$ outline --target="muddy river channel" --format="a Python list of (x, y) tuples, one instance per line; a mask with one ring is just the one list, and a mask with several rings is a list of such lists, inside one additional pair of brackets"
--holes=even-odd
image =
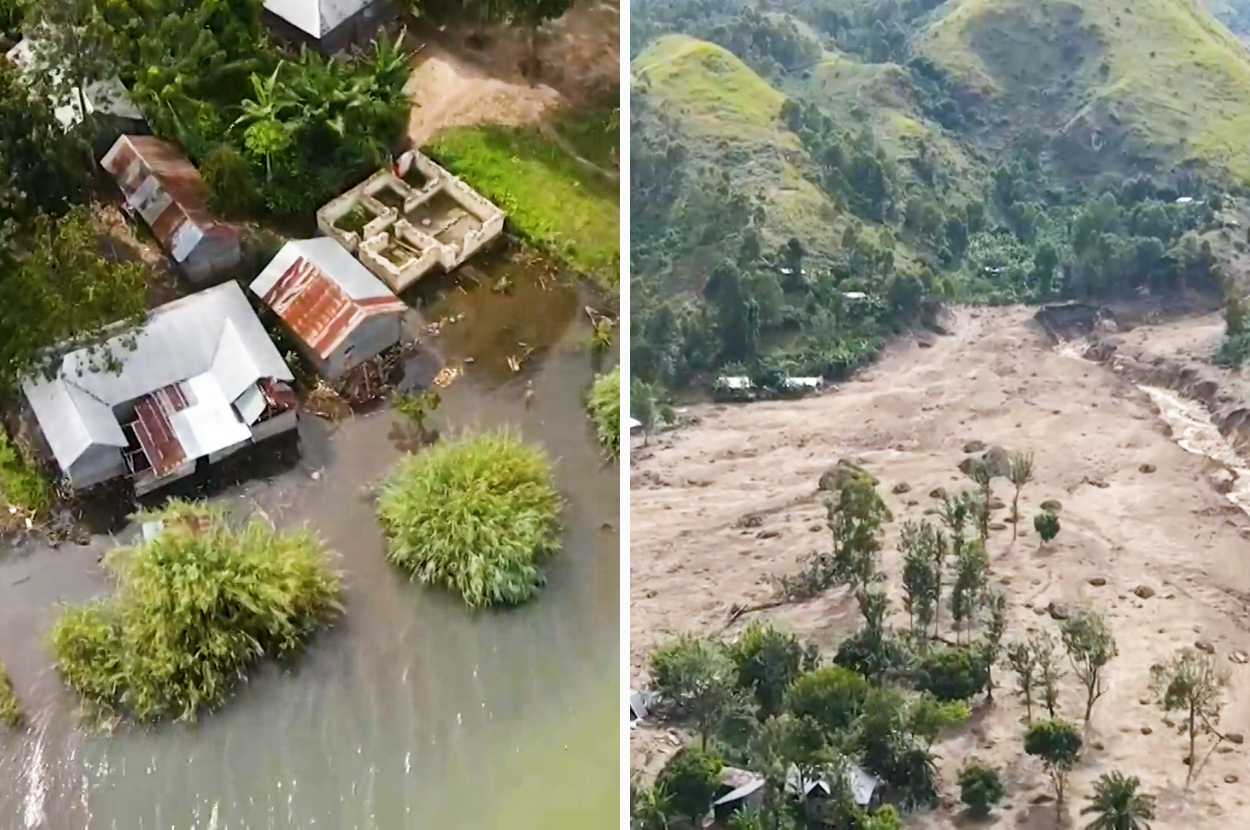
[[(502, 256), (408, 299), (428, 321), (455, 319), (428, 341), (447, 363), (464, 367), (429, 423), (443, 432), (508, 425), (550, 453), (567, 503), (565, 551), (548, 569), (549, 584), (536, 603), (506, 612), (470, 612), (456, 599), (412, 583), (384, 560), (384, 543), (373, 512), (369, 488), (413, 442), (409, 431), (389, 409), (332, 423), (304, 415), (298, 453), (212, 495), (240, 514), (262, 511), (280, 526), (309, 521), (341, 556), (347, 614), (293, 666), (261, 669), (226, 708), (197, 723), (92, 735), (77, 726), (76, 701), (62, 689), (43, 642), (59, 601), (80, 602), (108, 589), (95, 564), (103, 551), (138, 532), (130, 525), (95, 534), (87, 545), (27, 543), (0, 552), (0, 650), (30, 722), (22, 733), (0, 738), (0, 828), (122, 828), (126, 830), (205, 828), (507, 828), (513, 830), (610, 827), (619, 817), (619, 467), (604, 461), (582, 406), (594, 373), (584, 296), (547, 272)], [(527, 355), (516, 372), (507, 360)]]

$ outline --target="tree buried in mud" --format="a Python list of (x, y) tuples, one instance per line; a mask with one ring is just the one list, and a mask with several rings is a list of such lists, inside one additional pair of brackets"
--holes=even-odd
[(535, 596), (546, 580), (538, 566), (560, 550), (561, 505), (545, 453), (503, 432), (461, 436), (420, 453), (404, 457), (380, 487), (376, 509), (389, 537), (388, 558), (424, 583), (442, 587), (459, 594), (470, 607), (522, 604)]
[(332, 566), (329, 551), (310, 529), (279, 531), (255, 517), (240, 528), (231, 528), (222, 511), (204, 505), (173, 501), (165, 510), (144, 517), (161, 521), (164, 527), (155, 538), (109, 552), (102, 564), (118, 581), (115, 595), (64, 610), (51, 631), (51, 644), (63, 680), (100, 714), (126, 716), (142, 722), (171, 718), (190, 720), (227, 702), (236, 683), (263, 657), (281, 658), (298, 651), (316, 629), (328, 623), (339, 611), (340, 577)]

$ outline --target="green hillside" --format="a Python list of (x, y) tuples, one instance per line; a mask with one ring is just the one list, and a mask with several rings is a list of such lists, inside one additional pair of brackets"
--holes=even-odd
[[(1221, 290), (1222, 260), (1247, 253), (1238, 198), (1250, 180), (1250, 51), (1210, 11), (1191, 0), (947, 0), (844, 0), (832, 8), (820, 0), (640, 0), (632, 12), (631, 248), (634, 370), (647, 379), (681, 386), (728, 365), (766, 377), (782, 370), (837, 375), (869, 358), (888, 335), (915, 318), (936, 296), (971, 302), (1033, 302), (1049, 298)], [(868, 295), (847, 306), (845, 295)]]
[(1222, 167), (1241, 179), (1250, 179), (1250, 144), (1244, 139), (1250, 129), (1250, 51), (1203, 7), (1189, 0), (1144, 0), (1129, 5), (1117, 0), (963, 0), (945, 17), (917, 35), (916, 49), (948, 70), (971, 89), (985, 93), (1017, 130), (1026, 125), (1057, 130), (1075, 158), (1086, 167), (1123, 167), (1128, 163), (1199, 162)]

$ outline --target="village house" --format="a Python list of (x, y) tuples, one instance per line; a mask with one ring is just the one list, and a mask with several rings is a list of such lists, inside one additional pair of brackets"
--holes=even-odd
[(101, 166), (111, 174), (119, 185), (128, 210), (141, 216), (169, 256), (192, 283), (203, 284), (224, 275), (239, 264), (241, 257), (241, 234), (236, 227), (213, 217), (207, 207), (210, 194), (198, 171), (176, 146), (150, 136), (122, 135), (102, 159)]
[(250, 286), (250, 290), (276, 314), (323, 377), (334, 381), (353, 368), (377, 356), (401, 341), (406, 305), (337, 242), (330, 237), (287, 242)]
[(265, 0), (263, 5), (265, 21), (273, 33), (281, 39), (296, 45), (304, 44), (326, 54), (333, 54), (370, 41), (376, 36), (379, 28), (396, 16), (398, 8), (394, 0)]
[[(148, 129), (145, 119), (119, 78), (112, 76), (86, 85), (81, 91), (76, 86), (67, 90), (63, 98), (52, 101), (56, 118), (67, 131), (89, 116), (95, 116), (98, 133), (110, 143), (119, 135), (127, 133), (147, 133)], [(6, 53), (6, 58), (20, 68), (29, 82), (34, 79), (36, 53), (40, 46), (39, 38), (25, 37)], [(60, 80), (55, 75), (47, 80), (53, 88), (60, 86)]]
[(140, 496), (193, 473), (200, 458), (214, 463), (245, 446), (297, 428), (297, 397), (289, 384), (294, 378), (237, 283), (228, 282), (156, 308), (141, 326), (116, 332), (104, 345), (69, 351), (46, 372), (27, 379), (22, 385), (31, 416), (70, 488), (80, 490), (118, 478), (129, 478)]

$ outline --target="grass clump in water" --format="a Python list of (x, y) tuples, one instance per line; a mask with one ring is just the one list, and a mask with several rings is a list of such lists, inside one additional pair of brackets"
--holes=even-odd
[(539, 566), (560, 549), (561, 507), (545, 452), (505, 433), (485, 433), (457, 438), (401, 460), (379, 489), (378, 512), (389, 538), (388, 558), (424, 583), (457, 592), (470, 607), (520, 604), (533, 598), (546, 581)]
[(298, 651), (311, 634), (339, 613), (340, 580), (324, 544), (307, 528), (279, 532), (257, 517), (238, 529), (230, 528), (222, 511), (203, 505), (172, 501), (166, 509), (142, 518), (163, 521), (163, 529), (156, 538), (110, 552), (102, 563), (118, 582), (115, 595), (65, 610), (52, 628), (51, 643), (63, 680), (100, 714), (152, 721), (170, 717), (188, 721), (227, 702), (238, 682), (263, 658), (282, 658)]
[(0, 659), (0, 723), (12, 729), (18, 728), (22, 723), (24, 719), (3, 661)]
[(621, 435), (620, 424), (620, 369), (619, 364), (609, 372), (596, 377), (591, 392), (588, 407), (592, 418), (596, 424), (597, 436), (601, 444), (611, 450), (615, 455), (619, 455)]

